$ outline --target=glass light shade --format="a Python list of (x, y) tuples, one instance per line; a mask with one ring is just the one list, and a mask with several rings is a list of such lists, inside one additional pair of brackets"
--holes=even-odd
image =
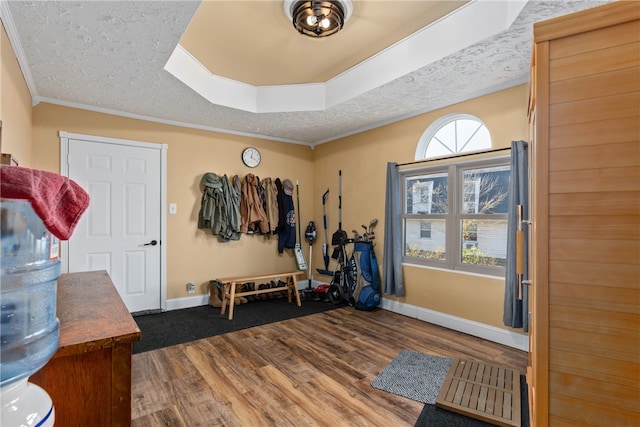
[(345, 20), (345, 9), (340, 1), (297, 1), (291, 8), (292, 23), (295, 29), (302, 34), (315, 38), (328, 36), (336, 33), (343, 28)]

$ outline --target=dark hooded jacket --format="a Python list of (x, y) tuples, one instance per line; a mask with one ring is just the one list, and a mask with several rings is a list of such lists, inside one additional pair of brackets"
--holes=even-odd
[(286, 179), (282, 185), (283, 190), (282, 195), (282, 202), (283, 208), (280, 212), (284, 222), (283, 226), (278, 230), (278, 252), (283, 253), (285, 248), (294, 248), (296, 243), (296, 216), (294, 208), (294, 204), (292, 194), (293, 186), (290, 180)]

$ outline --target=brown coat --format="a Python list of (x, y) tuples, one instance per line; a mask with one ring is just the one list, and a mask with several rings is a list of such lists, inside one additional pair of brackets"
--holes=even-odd
[(258, 232), (265, 234), (269, 232), (269, 227), (268, 220), (257, 191), (258, 179), (252, 174), (247, 174), (242, 183), (242, 195), (240, 204), (241, 222), (240, 232), (245, 233), (254, 233)]
[(278, 194), (278, 190), (275, 184), (271, 178), (265, 178), (262, 182), (264, 190), (266, 202), (266, 214), (269, 224), (270, 233), (277, 234), (278, 229), (279, 215), (278, 203), (277, 198)]

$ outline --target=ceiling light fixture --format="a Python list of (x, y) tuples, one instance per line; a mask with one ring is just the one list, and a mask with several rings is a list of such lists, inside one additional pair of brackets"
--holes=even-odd
[(296, 30), (300, 33), (314, 38), (325, 37), (336, 33), (341, 30), (351, 14), (353, 8), (351, 0), (341, 0), (337, 1), (284, 1), (285, 12)]

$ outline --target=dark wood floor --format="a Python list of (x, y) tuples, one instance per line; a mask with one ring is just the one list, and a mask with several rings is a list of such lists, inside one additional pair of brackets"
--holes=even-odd
[(375, 389), (370, 384), (400, 351), (405, 349), (448, 357), (461, 357), (501, 364), (526, 373), (527, 353), (384, 310), (365, 312), (346, 307), (309, 316), (243, 330), (171, 347), (133, 355), (132, 426), (353, 426), (413, 426), (424, 404)]

